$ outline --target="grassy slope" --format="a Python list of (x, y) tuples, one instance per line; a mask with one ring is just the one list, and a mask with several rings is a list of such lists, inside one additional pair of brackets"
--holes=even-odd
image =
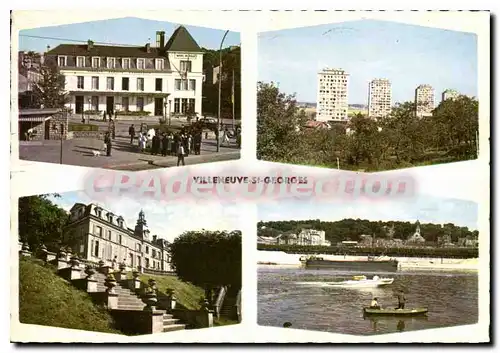
[(40, 261), (22, 258), (19, 263), (19, 317), (21, 323), (42, 325), (112, 333), (122, 333), (113, 328), (113, 321), (105, 309), (95, 306), (88, 295), (84, 292), (77, 289), (57, 275), (54, 267), (44, 266)]

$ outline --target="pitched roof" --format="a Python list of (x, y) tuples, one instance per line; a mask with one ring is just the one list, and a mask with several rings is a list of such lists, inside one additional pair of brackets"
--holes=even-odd
[(179, 26), (174, 32), (166, 44), (165, 47), (167, 51), (174, 51), (195, 52), (202, 52), (202, 50), (194, 39), (184, 26)]
[(135, 57), (146, 58), (153, 58), (162, 56), (158, 49), (154, 47), (150, 47), (150, 53), (147, 52), (146, 46), (141, 47), (137, 46), (122, 46), (96, 45), (94, 44), (89, 51), (87, 44), (76, 45), (74, 44), (61, 44), (48, 52), (47, 55), (63, 55), (86, 56), (113, 57), (120, 57), (131, 58)]

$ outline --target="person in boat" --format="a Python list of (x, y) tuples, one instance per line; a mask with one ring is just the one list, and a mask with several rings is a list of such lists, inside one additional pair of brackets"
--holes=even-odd
[(381, 309), (380, 305), (378, 303), (378, 298), (373, 298), (370, 305), (370, 309)]
[(398, 301), (398, 309), (404, 309), (405, 307), (406, 298), (403, 290), (400, 290), (398, 294), (397, 293)]
[(376, 281), (377, 281), (381, 278), (379, 276), (375, 275), (374, 277), (373, 275), (373, 280)]

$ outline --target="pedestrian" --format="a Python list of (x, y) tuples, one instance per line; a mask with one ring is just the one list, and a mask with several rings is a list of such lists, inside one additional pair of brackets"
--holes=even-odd
[(188, 149), (189, 153), (193, 153), (193, 138), (191, 134), (191, 132), (188, 136)]
[(133, 123), (129, 128), (130, 142), (130, 144), (133, 144), (133, 141), (135, 137), (135, 128)]
[(181, 162), (184, 167), (185, 165), (184, 157), (185, 151), (184, 146), (182, 142), (183, 141), (179, 141), (178, 145), (177, 158), (178, 156), (177, 165), (178, 167)]
[(106, 122), (106, 116), (107, 114), (105, 110), (103, 113), (103, 121)]
[(168, 145), (169, 141), (168, 137), (166, 133), (163, 134), (162, 143), (162, 156), (166, 157), (168, 152)]
[(146, 147), (146, 145), (147, 139), (146, 134), (142, 134), (140, 141), (140, 148), (141, 152), (145, 152), (144, 151)]
[(404, 291), (401, 289), (397, 295), (398, 299), (398, 309), (404, 309), (405, 307), (406, 298), (404, 294)]
[(158, 135), (155, 134), (152, 138), (151, 150), (151, 154), (154, 155), (156, 155), (157, 154), (159, 149), (158, 147), (159, 143), (159, 139)]
[(107, 156), (111, 156), (111, 153), (112, 143), (109, 132), (108, 131), (105, 135), (104, 142), (106, 146), (106, 154)]
[(200, 130), (195, 136), (195, 143), (194, 141), (195, 146), (194, 147), (195, 151), (195, 155), (200, 155), (201, 149), (202, 137), (202, 133)]

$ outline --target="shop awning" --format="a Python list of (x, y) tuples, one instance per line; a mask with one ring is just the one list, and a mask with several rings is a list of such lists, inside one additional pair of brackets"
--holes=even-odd
[(53, 116), (61, 113), (61, 109), (46, 108), (48, 109), (25, 109), (19, 110), (19, 114), (18, 121), (21, 122), (43, 122), (51, 119)]

